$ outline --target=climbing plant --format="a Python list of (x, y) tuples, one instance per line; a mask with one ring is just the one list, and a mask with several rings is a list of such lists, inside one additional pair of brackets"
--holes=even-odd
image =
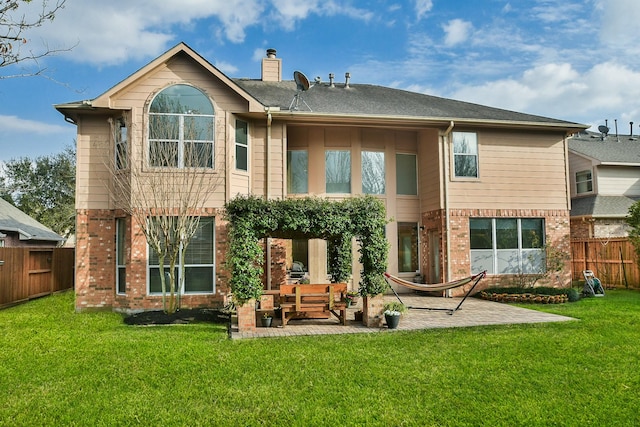
[(382, 275), (387, 269), (388, 243), (385, 236), (386, 214), (384, 203), (371, 196), (361, 196), (339, 201), (310, 197), (299, 199), (269, 200), (254, 196), (238, 196), (225, 205), (225, 216), (229, 224), (229, 239), (230, 245), (227, 259), (231, 274), (230, 286), (237, 302), (241, 303), (260, 296), (262, 292), (263, 256), (259, 240), (266, 237), (289, 238), (318, 238), (328, 240), (329, 271), (333, 282), (345, 282), (351, 274), (351, 241), (354, 236), (360, 244), (360, 261), (363, 266), (359, 291), (361, 295), (376, 295), (385, 291), (387, 285)]

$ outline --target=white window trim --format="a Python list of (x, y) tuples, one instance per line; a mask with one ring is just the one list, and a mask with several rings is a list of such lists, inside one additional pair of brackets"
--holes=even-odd
[[(451, 133), (450, 152), (451, 153), (450, 160), (450, 173), (452, 181), (476, 181), (480, 180), (480, 140), (479, 136), (477, 132), (458, 131)], [(455, 149), (454, 134), (464, 134), (474, 134), (476, 142), (476, 151), (477, 151), (475, 155), (462, 153), (456, 154)], [(458, 176), (456, 173), (455, 162), (456, 156), (475, 156), (476, 160), (476, 168), (477, 176)]]
[[(584, 169), (586, 170), (582, 170), (575, 173), (575, 187), (576, 193), (577, 195), (590, 194), (594, 192), (594, 188), (593, 171), (592, 169)], [(579, 184), (583, 183), (587, 184), (590, 182), (591, 184), (591, 190), (585, 191), (582, 192), (578, 191)], [(586, 174), (588, 173), (590, 178), (582, 181), (578, 181), (578, 175), (582, 174)]]
[[(246, 174), (248, 175), (251, 169), (251, 154), (249, 149), (250, 143), (250, 129), (249, 122), (244, 120), (236, 119), (235, 121), (234, 132), (233, 132), (235, 140), (234, 143), (234, 171), (241, 174)], [(246, 160), (247, 168), (246, 170), (237, 168), (237, 146), (241, 146), (246, 148), (247, 156)], [(246, 138), (246, 144), (239, 143), (235, 137), (237, 129), (238, 122), (242, 122), (246, 124), (247, 133)]]

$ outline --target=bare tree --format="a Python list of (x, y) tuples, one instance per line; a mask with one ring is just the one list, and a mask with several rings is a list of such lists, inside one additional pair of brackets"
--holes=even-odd
[[(201, 123), (192, 120), (190, 125), (183, 124), (184, 143), (166, 140), (149, 142), (147, 149), (134, 161), (132, 150), (127, 138), (132, 132), (130, 121), (127, 117), (117, 120), (111, 120), (113, 150), (107, 165), (112, 181), (108, 186), (117, 208), (122, 209), (140, 226), (149, 246), (157, 256), (162, 290), (164, 311), (171, 314), (180, 308), (180, 297), (185, 285), (185, 252), (199, 225), (201, 215), (209, 198), (218, 186), (222, 178), (213, 168), (214, 160), (213, 143), (199, 142), (203, 133), (212, 134), (213, 130), (203, 129)], [(175, 132), (173, 120), (152, 121), (150, 135), (170, 135)], [(180, 266), (180, 274), (176, 278), (176, 266)]]
[[(25, 33), (32, 29), (40, 27), (54, 20), (55, 16), (64, 6), (66, 0), (57, 0), (53, 2), (42, 0), (42, 5), (34, 16), (28, 17), (21, 6), (28, 6), (33, 0), (0, 0), (0, 68), (23, 62), (33, 62), (37, 63), (39, 59), (61, 51), (66, 51), (70, 49), (53, 49), (45, 44), (41, 50), (37, 51), (32, 47), (32, 42), (26, 37)], [(0, 76), (0, 79), (14, 77), (40, 75), (44, 70), (38, 67), (36, 72), (5, 76)]]

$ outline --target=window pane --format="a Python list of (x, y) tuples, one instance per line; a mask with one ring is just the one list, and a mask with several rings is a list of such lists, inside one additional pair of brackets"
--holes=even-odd
[(385, 169), (384, 152), (378, 152), (362, 151), (362, 192), (366, 194), (385, 194)]
[(179, 116), (173, 115), (157, 115), (153, 114), (149, 116), (149, 138), (153, 140), (179, 140)]
[(125, 253), (125, 218), (116, 218), (116, 254), (117, 262), (116, 260), (117, 265), (124, 265)]
[(325, 152), (326, 192), (329, 193), (351, 193), (351, 170), (350, 151), (335, 151), (329, 150)]
[(185, 159), (185, 167), (190, 167), (213, 168), (213, 155), (212, 151), (213, 147), (211, 143), (193, 143), (185, 143), (185, 151), (184, 155)]
[(122, 267), (118, 267), (117, 272), (118, 276), (117, 293), (121, 294), (126, 293), (126, 268)]
[(201, 218), (199, 224), (198, 229), (192, 238), (185, 252), (185, 264), (213, 264), (214, 256), (213, 240), (214, 232), (214, 223), (213, 218)]
[(213, 292), (213, 267), (185, 267), (185, 293), (194, 292)]
[(577, 173), (576, 174), (576, 179), (577, 193), (584, 193), (593, 191), (592, 184), (592, 176), (591, 171), (582, 171)]
[(300, 194), (308, 192), (308, 154), (306, 150), (292, 150), (287, 152), (287, 190), (289, 194)]
[(399, 272), (414, 272), (419, 270), (418, 259), (418, 227), (416, 223), (404, 223), (398, 222), (398, 266)]
[(472, 218), (470, 221), (470, 241), (471, 249), (493, 249), (492, 234), (492, 219), (478, 219)]
[(488, 274), (494, 274), (493, 259), (493, 250), (471, 250), (471, 270), (472, 274), (479, 273), (486, 270)]
[[(162, 293), (162, 287), (160, 279), (159, 268), (157, 267), (151, 267), (149, 270), (149, 293)], [(165, 284), (167, 293), (170, 291), (169, 274), (169, 269), (165, 266), (164, 271), (166, 280)], [(176, 282), (177, 287), (179, 283), (178, 278), (178, 269), (176, 266), (175, 272)]]
[(497, 259), (498, 263), (497, 270), (498, 268), (497, 274), (516, 274), (520, 273), (519, 258), (519, 252), (517, 248), (515, 249), (505, 249), (497, 251)]
[(398, 195), (417, 195), (417, 156), (413, 154), (396, 154), (396, 191)]
[(150, 107), (150, 112), (157, 112), (183, 114), (199, 114), (214, 115), (213, 107), (209, 99), (204, 93), (192, 86), (179, 84), (171, 86), (163, 90), (153, 101)]
[(453, 132), (452, 135), (453, 141), (454, 163), (454, 175), (457, 177), (478, 177), (478, 157), (477, 134), (470, 132)]
[(161, 141), (150, 141), (150, 147), (149, 160), (151, 166), (168, 167), (178, 167), (179, 151), (178, 153), (179, 146), (179, 142)]
[(496, 219), (496, 245), (497, 249), (518, 249), (518, 240), (517, 219)]
[(246, 145), (248, 144), (247, 133), (247, 123), (243, 121), (237, 120), (236, 123), (236, 143)]
[(187, 141), (193, 141), (197, 140), (202, 141), (213, 141), (213, 121), (212, 117), (192, 116), (185, 116), (184, 120), (183, 139)]
[(529, 248), (543, 248), (544, 243), (543, 219), (521, 219), (522, 243), (522, 248), (528, 249)]
[(248, 169), (248, 147), (240, 145), (236, 145), (236, 169), (247, 171)]
[(523, 259), (522, 263), (523, 265), (523, 273), (528, 274), (535, 274), (544, 273), (546, 270), (546, 258), (545, 253), (543, 249), (530, 249), (522, 251)]

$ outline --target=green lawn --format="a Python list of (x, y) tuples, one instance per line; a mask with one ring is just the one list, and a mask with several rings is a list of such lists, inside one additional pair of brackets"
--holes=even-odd
[(570, 304), (536, 307), (546, 311), (576, 317), (582, 321), (545, 324), (484, 327), (375, 334), (260, 339), (229, 341), (225, 326), (204, 324), (161, 327), (134, 327), (124, 325), (120, 316), (113, 313), (74, 314), (72, 293), (56, 295), (0, 311), (0, 425), (84, 425), (91, 426), (136, 425), (153, 426), (190, 425), (282, 425), (305, 426), (383, 425), (494, 426), (536, 425), (581, 426), (591, 425), (640, 426), (640, 292), (609, 291), (606, 297), (583, 300)]

